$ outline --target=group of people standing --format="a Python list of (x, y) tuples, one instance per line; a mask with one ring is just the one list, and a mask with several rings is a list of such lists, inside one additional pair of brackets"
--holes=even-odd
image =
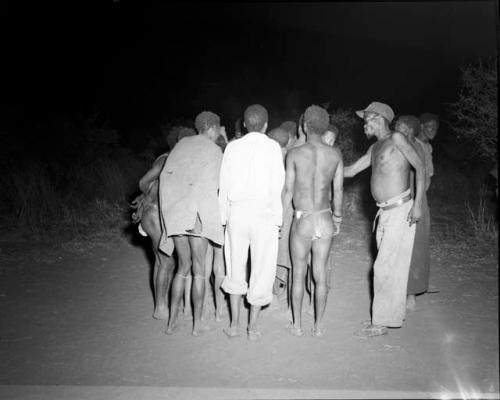
[(371, 321), (357, 334), (367, 337), (385, 334), (388, 328), (402, 326), (406, 309), (414, 306), (415, 294), (426, 292), (428, 283), (430, 221), (425, 192), (429, 186), (432, 173), (432, 156), (429, 142), (437, 131), (437, 117), (429, 114), (421, 119), (405, 115), (396, 120), (395, 131), (389, 129), (395, 113), (384, 103), (373, 102), (366, 109), (356, 112), (364, 121), (365, 135), (378, 139), (360, 159), (351, 165), (344, 167), (341, 152), (335, 144), (338, 128), (330, 124), (330, 116), (324, 108), (314, 105), (306, 109), (298, 124), (288, 122), (268, 132), (268, 112), (259, 104), (250, 106), (244, 111), (243, 124), (248, 133), (229, 142), (218, 115), (208, 111), (201, 112), (195, 119), (196, 132), (186, 129), (178, 133), (177, 142), (168, 154), (160, 156), (139, 183), (142, 195), (134, 201), (134, 220), (139, 223), (140, 232), (151, 237), (156, 260), (154, 269), (155, 319), (169, 319), (165, 333), (172, 334), (178, 330), (181, 309), (189, 310), (192, 302), (193, 335), (198, 336), (208, 329), (203, 320), (212, 272), (216, 321), (223, 320), (224, 293), (229, 296), (230, 324), (222, 331), (230, 338), (241, 336), (240, 311), (243, 295), (251, 307), (246, 333), (249, 340), (259, 340), (263, 335), (258, 323), (261, 308), (271, 303), (276, 282), (283, 282), (290, 293), (293, 319), (288, 329), (292, 335), (302, 336), (302, 306), (308, 268), (314, 284), (314, 325), (311, 330), (312, 336), (323, 336), (326, 330), (323, 323), (332, 266), (329, 257), (333, 239), (340, 231), (342, 219), (343, 179), (372, 166), (371, 191), (379, 209), (376, 217), (378, 254), (374, 266), (374, 293)]

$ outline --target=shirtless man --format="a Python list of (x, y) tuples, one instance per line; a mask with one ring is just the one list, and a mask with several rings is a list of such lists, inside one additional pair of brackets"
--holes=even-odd
[(289, 151), (286, 160), (285, 190), (283, 196), (284, 213), (291, 207), (292, 198), (295, 209), (295, 214), (290, 235), (290, 242), (293, 270), (292, 299), (293, 322), (289, 329), (290, 333), (296, 336), (302, 336), (302, 305), (307, 267), (308, 255), (312, 250), (312, 270), (315, 283), (315, 321), (312, 330), (313, 336), (322, 336), (325, 331), (323, 320), (328, 291), (326, 266), (333, 238), (339, 232), (342, 213), (343, 183), (343, 165), (340, 151), (324, 143), (321, 138), (328, 126), (329, 116), (325, 109), (312, 105), (304, 113), (304, 131), (307, 137), (306, 143)]
[[(371, 181), (371, 193), (379, 208), (376, 218), (378, 222), (376, 236), (378, 252), (374, 265), (374, 293), (371, 322), (356, 335), (367, 338), (388, 333), (387, 327), (396, 328), (401, 327), (405, 316), (407, 283), (415, 232), (415, 225), (421, 217), (421, 207), (425, 181), (424, 165), (411, 144), (402, 133), (390, 131), (389, 125), (394, 117), (394, 112), (388, 105), (374, 101), (365, 110), (357, 111), (357, 115), (364, 119), (364, 130), (367, 137), (376, 137), (377, 142), (368, 149), (367, 153), (350, 166), (344, 168), (344, 177), (351, 177), (371, 166), (372, 170)], [(410, 166), (416, 170), (416, 193), (413, 201), (410, 191)]]

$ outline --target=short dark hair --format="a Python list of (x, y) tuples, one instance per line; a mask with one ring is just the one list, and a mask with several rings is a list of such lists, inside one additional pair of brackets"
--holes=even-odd
[(436, 114), (428, 113), (424, 113), (419, 117), (420, 123), (424, 124), (431, 121), (436, 121), (437, 124), (439, 124), (439, 118)]
[(283, 129), (288, 132), (289, 136), (292, 137), (296, 137), (297, 129), (297, 123), (296, 123), (293, 121), (284, 121), (280, 126), (281, 129)]
[(410, 115), (402, 115), (397, 118), (395, 125), (399, 124), (397, 123), (402, 123), (406, 125), (413, 131), (413, 135), (417, 137), (420, 132), (420, 124), (421, 124), (420, 120), (416, 116)]
[(335, 125), (330, 123), (327, 128), (326, 131), (330, 131), (334, 133), (336, 137), (339, 135), (339, 128)]
[(306, 110), (304, 114), (304, 123), (307, 127), (309, 131), (317, 135), (321, 135), (325, 132), (328, 127), (329, 123), (329, 115), (327, 111), (323, 108), (319, 106), (315, 105), (310, 105)]
[(182, 127), (179, 131), (177, 137), (177, 141), (179, 141), (183, 138), (188, 136), (192, 136), (196, 135), (196, 131), (192, 128), (186, 127)]
[(288, 131), (281, 127), (277, 127), (279, 128), (275, 128), (268, 132), (268, 137), (269, 137), (274, 140), (283, 148), (287, 146), (290, 136)]
[(244, 120), (246, 128), (250, 132), (261, 131), (264, 126), (268, 121), (268, 113), (266, 109), (262, 106), (258, 104), (255, 104), (250, 106), (245, 110), (244, 115)]
[(195, 127), (198, 133), (202, 133), (213, 127), (220, 127), (220, 119), (218, 115), (210, 111), (203, 111), (196, 116), (195, 123)]

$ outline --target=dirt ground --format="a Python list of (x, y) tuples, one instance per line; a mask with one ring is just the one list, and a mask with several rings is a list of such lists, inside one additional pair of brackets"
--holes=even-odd
[[(180, 332), (172, 336), (164, 335), (165, 322), (152, 319), (151, 264), (144, 247), (127, 239), (97, 246), (87, 243), (62, 251), (60, 246), (50, 249), (19, 243), (1, 241), (0, 266), (0, 398), (369, 398), (448, 398), (461, 395), (499, 398), (498, 255), (496, 251), (482, 252), (443, 243), (435, 235), (433, 241), (430, 292), (417, 298), (417, 310), (408, 314), (403, 328), (390, 330), (388, 335), (370, 339), (357, 339), (353, 334), (370, 315), (370, 272), (372, 263), (370, 225), (368, 218), (345, 218), (344, 226), (333, 247), (334, 270), (325, 318), (328, 331), (323, 338), (315, 338), (308, 334), (299, 339), (287, 333), (288, 315), (275, 310), (265, 309), (260, 319), (264, 335), (260, 342), (249, 342), (246, 338), (228, 339), (221, 331), (229, 322), (208, 321), (213, 329), (201, 337), (191, 337), (191, 321), (185, 321)], [(303, 326), (308, 333), (313, 319), (306, 314)]]

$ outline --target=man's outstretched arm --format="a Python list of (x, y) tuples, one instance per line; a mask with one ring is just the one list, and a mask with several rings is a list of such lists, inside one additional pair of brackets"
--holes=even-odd
[(369, 147), (366, 153), (355, 162), (351, 165), (343, 168), (343, 177), (352, 178), (360, 172), (368, 168), (371, 164), (371, 157), (372, 149), (373, 145)]

